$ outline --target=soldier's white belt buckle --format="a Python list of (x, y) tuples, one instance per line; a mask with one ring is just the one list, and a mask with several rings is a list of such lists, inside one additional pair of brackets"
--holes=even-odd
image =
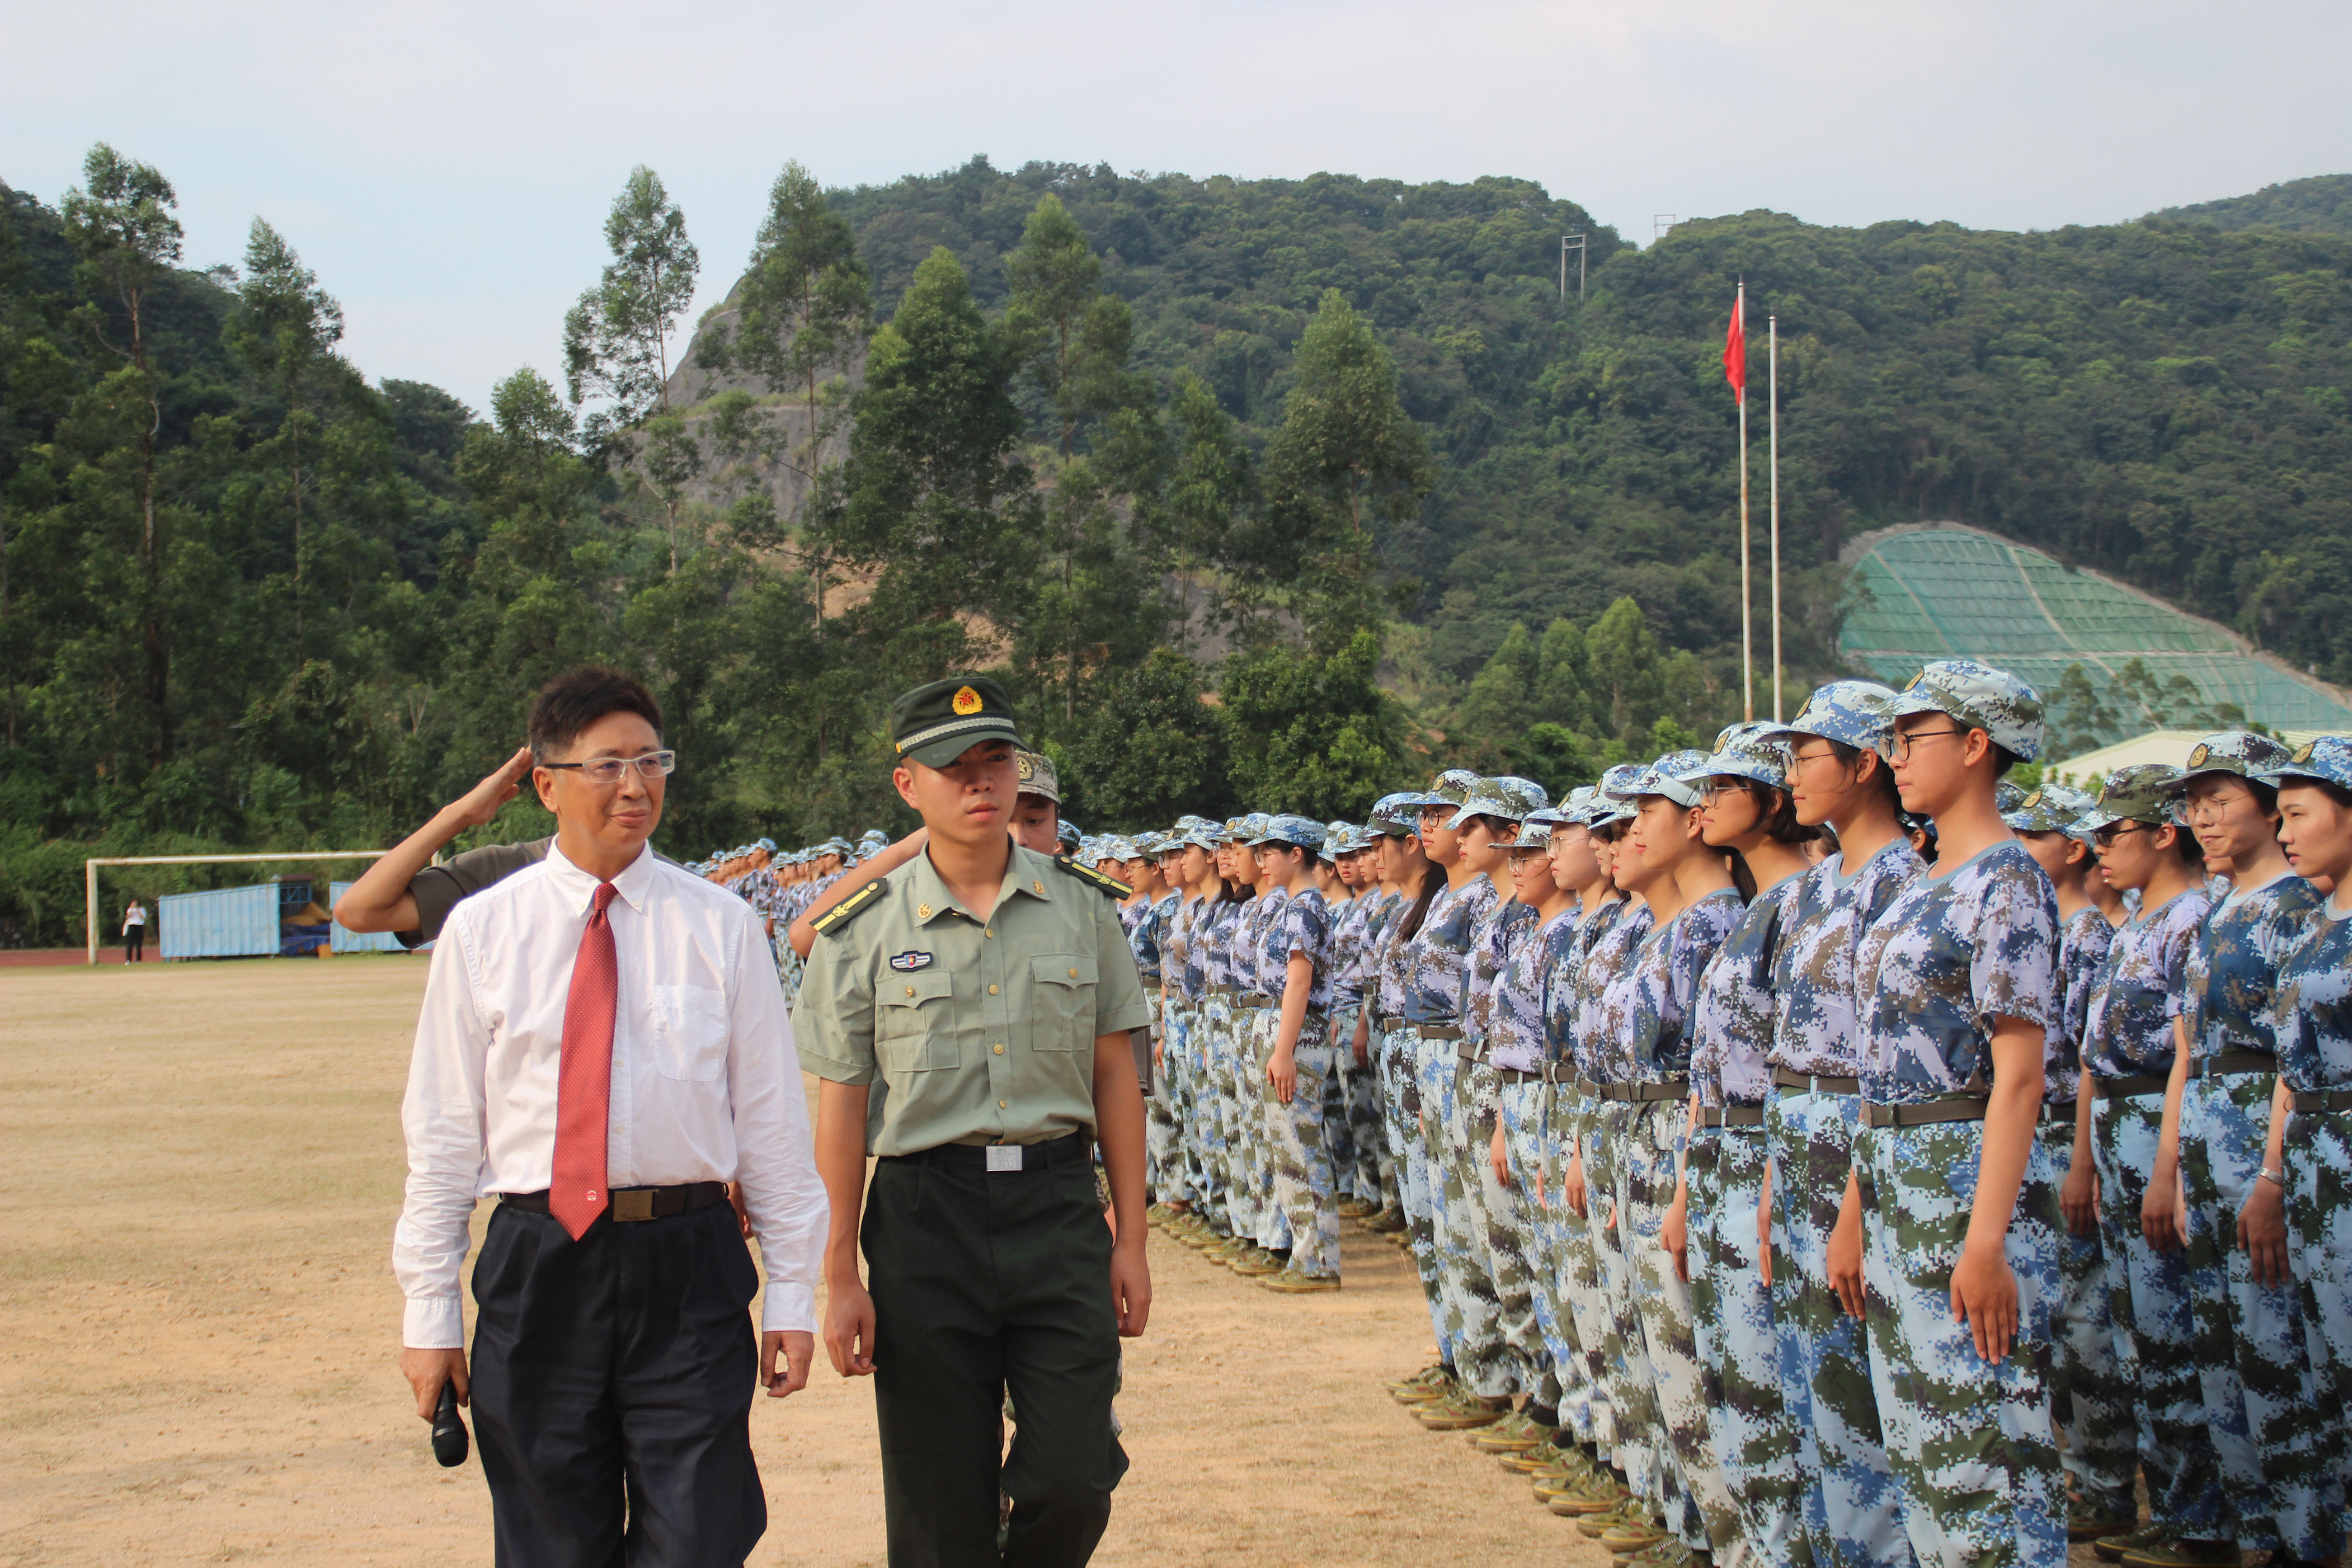
[(991, 1173), (1010, 1172), (1018, 1173), (1024, 1169), (1024, 1147), (1016, 1144), (985, 1145), (986, 1170)]

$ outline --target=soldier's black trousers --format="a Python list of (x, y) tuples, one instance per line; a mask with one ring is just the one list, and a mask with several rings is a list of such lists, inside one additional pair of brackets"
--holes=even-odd
[(759, 1282), (731, 1206), (719, 1203), (681, 1215), (622, 1226), (602, 1218), (575, 1242), (553, 1217), (501, 1205), (491, 1218), (472, 1281), (478, 1316), (471, 1365), (473, 1425), (492, 1503), (499, 1568), (712, 1568), (742, 1563), (766, 1527), (765, 1500), (748, 1436), (748, 1414), (757, 1384), (757, 1345), (748, 1310)]
[[(876, 1313), (875, 1374), (890, 1568), (961, 1568), (1003, 1563), (1012, 1568), (1082, 1568), (1102, 1535), (1127, 1459), (1110, 1427), (1118, 1366), (1118, 1335), (1108, 1281), (1110, 1241), (1088, 1162), (1079, 1158), (1028, 1172), (992, 1173), (898, 1161), (877, 1161), (860, 1233)], [(1003, 1449), (1003, 1403), (1009, 1390), (1017, 1421), (1009, 1456)], [(999, 1553), (999, 1489), (1013, 1500), (1008, 1537)]]

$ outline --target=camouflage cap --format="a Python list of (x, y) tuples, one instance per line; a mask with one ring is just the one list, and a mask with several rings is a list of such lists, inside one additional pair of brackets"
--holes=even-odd
[(2012, 831), (2024, 834), (2045, 833), (2068, 833), (2082, 813), (2080, 804), (2063, 797), (2057, 786), (2046, 786), (2023, 796), (2013, 807), (2002, 810), (2002, 820)]
[(1458, 807), (1467, 797), (1469, 791), (1479, 782), (1481, 775), (1468, 769), (1449, 769), (1438, 774), (1427, 790), (1411, 793), (1412, 805), (1417, 809), (1433, 809), (1447, 806)]
[(846, 857), (854, 853), (854, 846), (845, 837), (837, 836), (827, 840), (819, 847), (820, 853)]
[(1554, 828), (1553, 813), (1545, 810), (1534, 813), (1519, 823), (1517, 832), (1508, 847), (1514, 850), (1535, 849), (1545, 847)]
[(2294, 750), (2286, 762), (2262, 771), (2255, 777), (2278, 788), (2313, 780), (2326, 782), (2346, 789), (2352, 789), (2352, 739), (2335, 735), (2321, 735)]
[(1486, 816), (1512, 822), (1522, 821), (1528, 812), (1541, 809), (1549, 804), (1548, 793), (1539, 785), (1523, 778), (1507, 775), (1478, 779), (1447, 823), (1448, 828), (1458, 832), (1475, 816)]
[(1266, 826), (1272, 820), (1271, 813), (1255, 812), (1228, 819), (1223, 830), (1223, 842), (1248, 845), (1253, 843), (1265, 833)]
[(1626, 763), (1615, 764), (1605, 770), (1595, 787), (1597, 792), (1611, 808), (1605, 812), (1596, 810), (1591, 825), (1597, 826), (1614, 820), (1630, 819), (1633, 813), (1633, 803), (1639, 794), (1631, 787), (1647, 772), (1645, 764)]
[(1356, 838), (1359, 830), (1355, 826), (1340, 818), (1325, 824), (1325, 837), (1320, 858), (1336, 862), (1336, 858), (1339, 855), (1352, 852), (1357, 847)]
[(1717, 735), (1713, 752), (1706, 759), (1708, 776), (1729, 776), (1748, 779), (1773, 788), (1786, 788), (1790, 757), (1785, 742), (1772, 737), (1787, 733), (1766, 722), (1740, 722), (1727, 727)]
[(2190, 751), (2184, 777), (2207, 773), (2227, 773), (2251, 778), (2264, 771), (2291, 762), (2292, 749), (2283, 742), (2269, 736), (2243, 731), (2231, 731), (2205, 736)]
[(1606, 816), (1613, 815), (1618, 807), (1593, 785), (1580, 785), (1572, 789), (1553, 813), (1560, 824), (1589, 826)]
[(2164, 763), (2143, 763), (2118, 769), (2107, 775), (2090, 811), (2086, 815), (2085, 826), (2092, 831), (2120, 822), (2130, 821), (2159, 826), (2178, 825), (2186, 775), (2179, 769)]
[(1077, 826), (1065, 818), (1057, 822), (1057, 840), (1067, 849), (1075, 849), (1080, 843), (1082, 836)]
[(1168, 836), (1158, 830), (1145, 830), (1128, 837), (1130, 852), (1126, 858), (1129, 859), (1141, 858), (1155, 859), (1166, 849)]
[(1293, 846), (1311, 852), (1320, 850), (1326, 836), (1326, 828), (1312, 819), (1291, 813), (1257, 818), (1263, 825), (1250, 842), (1252, 847), (1277, 845)]
[(1418, 815), (1423, 795), (1417, 792), (1399, 792), (1381, 796), (1372, 806), (1367, 830), (1375, 835), (1403, 837), (1413, 835), (1418, 831)]
[(1895, 700), (1889, 718), (1932, 712), (1946, 713), (1969, 729), (1984, 729), (1993, 742), (2025, 763), (2038, 758), (2044, 743), (2044, 709), (2041, 699), (2031, 686), (2009, 672), (1965, 658), (1928, 662)]
[(1766, 733), (1819, 737), (1859, 749), (1877, 752), (1883, 759), (1892, 760), (1892, 707), (1897, 695), (1891, 688), (1869, 680), (1843, 679), (1827, 683), (1814, 690), (1794, 719), (1785, 726), (1775, 726)]
[(1056, 770), (1050, 759), (1042, 753), (1022, 749), (1015, 757), (1019, 793), (1041, 796), (1059, 806), (1062, 803)]
[(894, 702), (889, 714), (890, 733), (899, 756), (935, 768), (945, 768), (973, 745), (994, 739), (1021, 743), (1013, 708), (1003, 687), (986, 677), (953, 677), (925, 684), (900, 695)]
[(1687, 808), (1702, 803), (1698, 784), (1711, 773), (1709, 754), (1693, 749), (1666, 753), (1638, 771), (1632, 779), (1608, 791), (1613, 799), (1630, 803), (1647, 795), (1659, 795)]

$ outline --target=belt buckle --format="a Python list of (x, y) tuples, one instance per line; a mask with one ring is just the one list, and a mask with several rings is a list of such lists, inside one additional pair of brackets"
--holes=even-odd
[(1024, 1168), (1024, 1147), (1018, 1144), (985, 1144), (986, 1170), (991, 1173), (1021, 1172)]
[(611, 1194), (611, 1217), (616, 1223), (629, 1223), (648, 1221), (655, 1217), (654, 1209), (655, 1193), (649, 1189), (631, 1189)]

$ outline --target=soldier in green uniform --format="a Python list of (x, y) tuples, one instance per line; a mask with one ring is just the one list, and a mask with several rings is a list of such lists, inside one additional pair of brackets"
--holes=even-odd
[[(875, 1377), (890, 1564), (897, 1568), (981, 1563), (1082, 1565), (1099, 1542), (1126, 1460), (1112, 1422), (1120, 1336), (1143, 1332), (1151, 1295), (1144, 1248), (1144, 1110), (1127, 1037), (1150, 1019), (1136, 963), (1117, 916), (1124, 885), (1013, 841), (1018, 735), (1010, 702), (995, 683), (978, 677), (932, 682), (894, 703), (895, 787), (925, 821), (927, 847), (823, 915), (794, 1018), (802, 1066), (821, 1079), (816, 1155), (834, 1210), (825, 1255), (825, 1346), (838, 1372)], [(1089, 1156), (1099, 1139), (1116, 1228), (1106, 1227)], [(1001, 1415), (1008, 1391), (1021, 1414), (1015, 1439), (1001, 1461)], [(1013, 1503), (1001, 1550), (999, 1489)]]

